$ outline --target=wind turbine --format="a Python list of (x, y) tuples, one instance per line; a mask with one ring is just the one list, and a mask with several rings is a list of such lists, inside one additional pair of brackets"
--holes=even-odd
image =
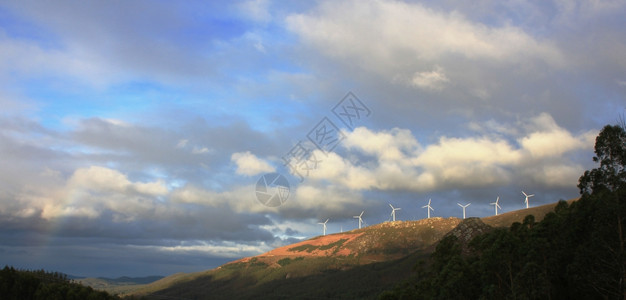
[(465, 206), (460, 204), (461, 203), (457, 203), (461, 208), (462, 206), (463, 212), (463, 219), (467, 218), (466, 217), (466, 207), (468, 207), (471, 203), (466, 204)]
[(499, 197), (498, 195), (496, 202), (492, 203), (490, 203), (490, 205), (494, 205), (495, 209), (495, 215), (498, 215), (498, 208), (500, 208), (501, 210), (501, 208), (498, 203), (499, 201)]
[(389, 204), (392, 209), (391, 215), (393, 219), (394, 222), (395, 220), (396, 215), (395, 212), (397, 210), (401, 210), (401, 208), (395, 208), (390, 204)]
[(523, 191), (522, 190), (522, 194), (525, 196), (525, 200), (526, 208), (529, 208), (529, 198), (534, 196), (534, 194), (528, 195)]
[(328, 218), (326, 221), (322, 223), (317, 223), (323, 225), (323, 233), (324, 237), (326, 235), (326, 231), (327, 227), (326, 224), (329, 220)]
[(422, 207), (423, 208), (427, 208), (427, 215), (429, 219), (430, 217), (430, 213), (431, 209), (433, 211), (435, 210), (430, 206), (431, 202), (431, 199), (429, 199), (429, 201), (427, 205)]
[(362, 218), (362, 216), (364, 212), (363, 210), (362, 212), (359, 216), (355, 216), (352, 218), (358, 218), (359, 228), (360, 229), (361, 229), (361, 225), (363, 221)]

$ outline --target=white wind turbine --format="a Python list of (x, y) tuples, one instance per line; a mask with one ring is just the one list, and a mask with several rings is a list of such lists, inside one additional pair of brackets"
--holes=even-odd
[(423, 208), (427, 208), (427, 217), (430, 218), (430, 213), (431, 209), (433, 211), (435, 210), (430, 206), (431, 202), (431, 199), (429, 199), (429, 201), (427, 205), (422, 207)]
[(326, 231), (327, 227), (326, 224), (329, 220), (328, 218), (326, 221), (322, 223), (317, 223), (323, 225), (323, 233), (324, 237), (326, 235)]
[(389, 204), (392, 209), (391, 215), (394, 222), (395, 220), (396, 215), (395, 212), (397, 210), (401, 210), (401, 208), (395, 208), (390, 204)]
[(522, 194), (525, 196), (525, 200), (526, 208), (529, 208), (529, 198), (534, 196), (534, 194), (528, 195), (523, 191), (522, 190)]
[(495, 215), (498, 215), (498, 208), (500, 208), (501, 210), (501, 208), (498, 203), (499, 201), (499, 197), (498, 195), (496, 202), (492, 203), (490, 203), (490, 205), (494, 205), (495, 209)]
[(362, 221), (363, 223), (362, 216), (364, 212), (363, 210), (362, 212), (359, 216), (355, 216), (352, 218), (358, 218), (359, 228), (360, 229), (361, 229)]
[(471, 203), (466, 204), (465, 206), (460, 204), (461, 203), (457, 203), (461, 208), (462, 206), (463, 212), (463, 219), (467, 218), (466, 217), (466, 207), (468, 207)]

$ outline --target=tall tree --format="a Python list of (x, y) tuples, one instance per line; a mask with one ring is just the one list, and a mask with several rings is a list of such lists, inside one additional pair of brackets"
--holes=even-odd
[(604, 188), (611, 192), (616, 191), (626, 183), (626, 132), (624, 128), (618, 125), (607, 125), (602, 130), (596, 139), (595, 148), (596, 156), (593, 157), (593, 162), (600, 163), (600, 167), (584, 173), (579, 180), (578, 186), (582, 194), (587, 193), (598, 192)]
[(583, 197), (590, 196), (594, 203), (590, 205), (593, 212), (590, 226), (593, 227), (592, 243), (589, 248), (593, 254), (598, 256), (598, 262), (602, 264), (601, 269), (608, 272), (597, 272), (593, 270), (587, 274), (596, 274), (589, 282), (600, 292), (618, 297), (626, 300), (626, 264), (625, 233), (624, 225), (626, 219), (626, 129), (623, 125), (608, 125), (604, 127), (596, 139), (595, 148), (596, 155), (592, 160), (601, 165), (597, 168), (586, 172), (580, 177), (578, 186)]

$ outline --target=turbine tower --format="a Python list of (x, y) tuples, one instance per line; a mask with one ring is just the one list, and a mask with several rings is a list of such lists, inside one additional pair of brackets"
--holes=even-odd
[(391, 215), (394, 222), (395, 220), (396, 215), (395, 212), (397, 210), (401, 210), (401, 208), (395, 208), (390, 204), (389, 204), (392, 210)]
[(522, 194), (525, 196), (525, 200), (526, 208), (529, 208), (529, 198), (534, 196), (534, 194), (528, 195), (523, 191), (522, 190)]
[(431, 199), (429, 199), (429, 201), (427, 205), (422, 207), (423, 208), (427, 208), (427, 218), (430, 218), (430, 213), (431, 209), (433, 211), (435, 210), (430, 206), (431, 202)]
[(361, 229), (362, 221), (363, 223), (362, 216), (364, 212), (363, 210), (362, 212), (359, 216), (355, 216), (352, 218), (358, 218), (359, 228), (360, 229)]
[(492, 203), (490, 203), (490, 205), (494, 205), (495, 209), (495, 215), (498, 215), (498, 208), (500, 208), (501, 210), (501, 208), (498, 203), (499, 201), (499, 197), (498, 195), (496, 202)]
[(323, 233), (324, 237), (326, 235), (326, 231), (327, 227), (326, 224), (329, 220), (328, 218), (326, 221), (322, 223), (317, 223), (323, 225)]
[(461, 207), (462, 207), (463, 211), (463, 219), (467, 218), (466, 217), (466, 207), (467, 207), (472, 203), (465, 204), (467, 205), (461, 205), (460, 203), (456, 203)]

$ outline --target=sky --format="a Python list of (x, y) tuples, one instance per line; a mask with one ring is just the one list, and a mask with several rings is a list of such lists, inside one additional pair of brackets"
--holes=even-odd
[[(425, 205), (432, 199), (431, 217), (463, 217), (460, 205), (469, 203), (467, 217), (491, 216), (498, 196), (502, 213), (525, 208), (523, 191), (531, 194), (530, 207), (578, 197), (577, 181), (584, 171), (592, 168), (594, 138), (605, 124), (614, 124), (626, 110), (626, 1), (585, 0), (375, 1), (248, 1), (0, 1), (0, 264), (24, 268), (53, 270), (79, 276), (148, 276), (207, 270), (231, 261), (322, 234), (321, 223), (328, 219), (328, 234), (356, 229), (361, 211), (366, 226), (391, 220), (390, 204), (397, 208), (398, 221), (426, 219)], [(259, 201), (258, 181), (275, 172), (288, 182), (288, 195), (273, 185), (268, 194), (283, 192), (282, 205), (268, 206)]]

